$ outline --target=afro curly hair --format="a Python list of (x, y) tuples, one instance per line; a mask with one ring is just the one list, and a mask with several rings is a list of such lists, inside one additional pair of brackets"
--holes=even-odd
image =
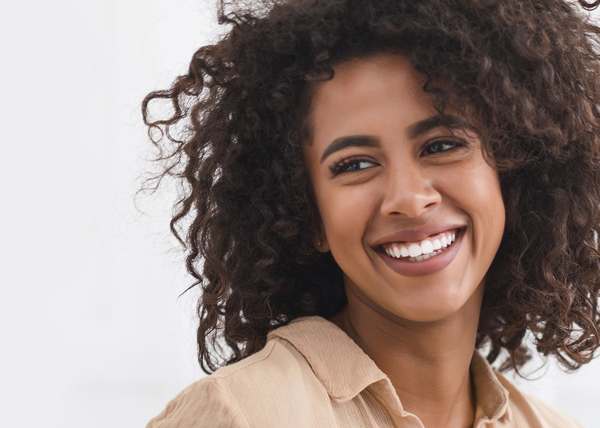
[[(599, 345), (600, 256), (597, 248), (600, 217), (600, 82), (599, 53), (600, 29), (590, 22), (587, 12), (599, 4), (553, 0), (284, 0), (220, 5), (220, 22), (231, 29), (215, 44), (202, 47), (192, 57), (188, 73), (177, 78), (170, 89), (150, 93), (143, 102), (143, 117), (158, 149), (162, 173), (156, 177), (173, 176), (183, 189), (171, 222), (171, 230), (187, 248), (186, 267), (200, 289), (198, 341), (200, 366), (207, 373), (259, 351), (264, 346), (268, 332), (300, 316), (314, 315), (330, 318), (346, 305), (341, 272), (330, 254), (314, 250), (320, 222), (301, 148), (310, 138), (309, 112), (312, 92), (317, 83), (332, 78), (334, 65), (386, 51), (403, 52), (426, 78), (422, 89), (435, 96), (438, 112), (448, 108), (476, 112), (485, 153), (498, 169), (506, 211), (505, 234), (488, 274), (476, 345), (486, 350), (490, 363), (501, 357), (501, 370), (518, 369), (530, 358), (524, 335), (530, 330), (538, 353), (555, 356), (566, 368), (574, 370), (590, 360)], [(150, 102), (168, 102), (172, 111), (157, 118), (150, 116)]]

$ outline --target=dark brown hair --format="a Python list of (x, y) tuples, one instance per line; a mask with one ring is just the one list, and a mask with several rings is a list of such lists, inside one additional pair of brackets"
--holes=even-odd
[[(203, 292), (198, 307), (200, 321), (198, 330), (199, 362), (206, 373), (260, 351), (269, 331), (298, 317), (314, 314), (329, 318), (346, 305), (341, 273), (331, 255), (316, 252), (314, 241), (320, 223), (302, 155), (302, 146), (310, 138), (307, 117), (314, 82), (333, 77), (333, 65), (390, 49), (402, 49), (410, 56), (413, 66), (427, 77), (423, 89), (437, 97), (439, 111), (446, 107), (477, 112), (486, 151), (499, 170), (507, 218), (503, 241), (487, 276), (477, 344), (488, 350), (487, 360), (494, 362), (505, 350), (503, 369), (522, 367), (529, 357), (523, 341), (528, 330), (532, 333), (537, 350), (545, 356), (554, 354), (563, 365), (572, 370), (589, 361), (599, 346), (600, 269), (598, 247), (600, 204), (600, 105), (599, 28), (588, 21), (585, 11), (573, 3), (559, 0), (287, 0), (249, 3), (252, 7), (221, 3), (220, 20), (231, 29), (218, 43), (200, 48), (194, 55), (187, 74), (178, 77), (169, 90), (151, 92), (143, 102), (143, 114), (164, 169), (157, 179), (172, 175), (183, 186), (171, 223), (172, 232), (187, 245), (187, 269)], [(149, 103), (166, 100), (173, 110), (162, 117), (151, 117)], [(599, 5), (579, 1), (581, 7), (590, 10)]]

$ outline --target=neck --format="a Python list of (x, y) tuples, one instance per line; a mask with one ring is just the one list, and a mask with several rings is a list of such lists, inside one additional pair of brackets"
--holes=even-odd
[(442, 320), (424, 323), (402, 320), (372, 306), (362, 304), (363, 300), (347, 289), (348, 306), (331, 320), (350, 336), (389, 378), (396, 391), (404, 409), (418, 416), (426, 427), (462, 428), (473, 425), (475, 410), (474, 392), (469, 369), (474, 349), (483, 288), (475, 294), (460, 311)]

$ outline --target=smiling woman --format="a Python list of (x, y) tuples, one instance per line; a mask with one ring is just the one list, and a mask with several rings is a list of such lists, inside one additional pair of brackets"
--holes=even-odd
[[(353, 291), (360, 288), (361, 296), (368, 296), (372, 307), (377, 306), (402, 320), (437, 321), (467, 310), (479, 312), (483, 290), (483, 279), (497, 251), (503, 234), (505, 219), (498, 172), (484, 160), (480, 139), (450, 116), (440, 116), (433, 107), (432, 98), (422, 91), (422, 78), (414, 70), (408, 57), (395, 54), (380, 54), (334, 68), (334, 78), (318, 85), (314, 91), (310, 113), (310, 139), (304, 149), (306, 162), (322, 224), (321, 251), (330, 251), (341, 270), (349, 303), (335, 319), (343, 314), (350, 322), (360, 300), (353, 299)], [(440, 252), (434, 255), (434, 244)]]
[[(554, 357), (572, 371), (589, 362), (600, 345), (600, 257), (597, 238), (600, 227), (600, 29), (589, 22), (580, 7), (564, 0), (421, 0), (286, 0), (234, 6), (222, 3), (220, 20), (232, 27), (219, 43), (198, 49), (187, 74), (178, 78), (169, 90), (149, 93), (142, 108), (150, 130), (168, 138), (153, 141), (160, 147), (165, 174), (181, 180), (183, 193), (170, 226), (177, 236), (187, 236), (187, 267), (200, 289), (198, 341), (200, 365), (210, 375), (187, 388), (148, 427), (428, 427), (565, 428), (582, 426), (572, 418), (519, 391), (499, 373), (523, 368), (533, 352)], [(169, 101), (176, 112), (170, 117), (151, 118), (150, 102)], [(527, 332), (533, 336), (535, 350), (524, 345)], [(583, 9), (598, 6), (579, 1)]]

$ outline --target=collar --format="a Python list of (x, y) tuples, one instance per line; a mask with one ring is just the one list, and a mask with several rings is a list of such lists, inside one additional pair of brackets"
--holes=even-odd
[(475, 389), (476, 401), (475, 427), (482, 423), (489, 423), (504, 417), (511, 419), (509, 404), (509, 392), (498, 379), (498, 375), (492, 368), (486, 359), (475, 349), (471, 363), (471, 372)]
[[(371, 358), (341, 329), (326, 319), (316, 316), (296, 318), (288, 324), (269, 333), (268, 340), (277, 338), (287, 341), (303, 355), (310, 365), (315, 375), (323, 385), (330, 397), (338, 401), (348, 401), (356, 396), (372, 384), (379, 383), (379, 388), (388, 383), (389, 389), (397, 401), (397, 396), (387, 376), (379, 369)], [(475, 350), (471, 364), (471, 368), (476, 394), (476, 426), (482, 422), (490, 422), (509, 415), (509, 402), (508, 391), (500, 382), (496, 374), (485, 358)], [(342, 364), (340, 356), (344, 356)]]
[[(312, 316), (295, 319), (285, 326), (272, 331), (268, 336), (268, 340), (276, 337), (285, 340), (295, 347), (306, 359), (317, 377), (323, 385), (331, 397), (337, 400), (346, 401), (353, 398), (371, 384), (388, 378), (350, 337), (336, 325), (321, 317)], [(340, 357), (344, 356), (343, 364), (340, 364)], [(347, 375), (352, 372), (352, 376)]]

